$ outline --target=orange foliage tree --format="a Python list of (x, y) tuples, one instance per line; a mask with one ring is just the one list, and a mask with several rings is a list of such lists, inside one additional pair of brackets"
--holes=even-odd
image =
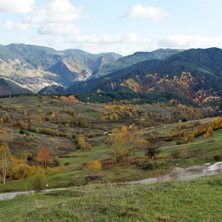
[(41, 163), (43, 164), (44, 169), (46, 169), (49, 162), (50, 162), (49, 157), (49, 152), (47, 148), (42, 146), (42, 147), (39, 152), (37, 156), (37, 160)]

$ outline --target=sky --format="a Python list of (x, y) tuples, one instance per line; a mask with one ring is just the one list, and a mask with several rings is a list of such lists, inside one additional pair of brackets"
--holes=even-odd
[(218, 47), (222, 48), (222, 0), (123, 0), (18, 0), (0, 0), (0, 44), (6, 45), (12, 43), (21, 43), (39, 45), (51, 47), (59, 50), (70, 49), (80, 49), (91, 53), (114, 52), (124, 55), (132, 54), (137, 51), (151, 51), (161, 48), (175, 48), (180, 49)]

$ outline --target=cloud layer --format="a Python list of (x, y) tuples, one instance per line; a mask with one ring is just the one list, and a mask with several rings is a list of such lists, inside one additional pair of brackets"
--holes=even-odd
[(54, 0), (40, 10), (33, 11), (33, 13), (29, 16), (25, 17), (24, 22), (23, 20), (24, 23), (33, 24), (47, 24), (51, 23), (58, 24), (67, 24), (72, 23), (78, 19), (82, 17), (81, 16), (82, 7), (75, 7), (67, 0)]
[(160, 8), (156, 8), (151, 6), (144, 7), (141, 5), (134, 5), (131, 10), (128, 14), (128, 17), (134, 19), (134, 18), (151, 19), (153, 21), (157, 22), (161, 21), (165, 17), (168, 15), (166, 11)]
[(183, 49), (192, 48), (199, 48), (218, 47), (222, 48), (222, 37), (216, 37), (210, 38), (198, 35), (172, 35), (164, 37), (158, 39), (158, 46), (160, 47), (167, 48), (165, 47), (174, 48), (185, 48)]
[[(159, 48), (180, 48), (182, 49), (193, 48), (222, 47), (222, 37), (217, 37), (211, 38), (198, 35), (176, 35), (176, 29), (175, 31), (175, 35), (164, 35), (160, 37), (151, 38), (148, 34), (144, 37), (140, 36), (133, 28), (120, 32), (107, 34), (105, 31), (94, 33), (83, 34), (83, 31), (76, 27), (76, 21), (78, 20), (87, 18), (87, 15), (84, 15), (83, 8), (72, 5), (70, 0), (52, 0), (40, 8), (33, 8), (35, 0), (8, 0), (4, 2), (0, 0), (0, 12), (15, 13), (29, 13), (24, 15), (20, 15), (20, 20), (16, 21), (8, 20), (6, 19), (1, 21), (1, 26), (12, 33), (14, 28), (24, 31), (24, 35), (19, 35), (17, 38), (13, 36), (13, 40), (8, 43), (15, 42), (22, 42), (32, 44), (37, 44), (44, 45), (60, 49), (69, 48), (79, 48), (90, 52), (97, 53), (101, 52), (114, 51), (124, 55), (132, 53), (136, 51), (150, 51)], [(130, 19), (134, 19), (138, 18), (145, 19), (149, 19), (155, 22), (159, 22), (167, 16), (167, 12), (163, 9), (150, 6), (145, 7), (141, 5), (134, 5), (126, 16), (129, 18), (123, 21), (130, 23)], [(159, 23), (154, 25), (159, 27), (163, 23)]]
[(0, 12), (3, 13), (28, 13), (32, 11), (32, 8), (35, 2), (35, 0), (1, 0), (0, 3)]

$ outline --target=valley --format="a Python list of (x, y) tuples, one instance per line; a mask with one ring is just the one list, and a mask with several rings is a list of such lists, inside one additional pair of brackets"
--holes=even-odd
[[(31, 70), (41, 70), (37, 75), (29, 74), (23, 64), (14, 75), (10, 72), (0, 78), (0, 153), (1, 157), (0, 190), (1, 195), (15, 195), (11, 192), (31, 192), (30, 196), (19, 196), (12, 200), (0, 200), (0, 215), (4, 222), (10, 212), (13, 221), (31, 221), (35, 217), (37, 221), (82, 221), (191, 221), (199, 221), (198, 219), (216, 220), (222, 215), (219, 213), (206, 215), (203, 209), (207, 206), (212, 213), (220, 208), (213, 204), (220, 204), (218, 197), (221, 192), (221, 170), (209, 170), (222, 160), (222, 132), (220, 70), (220, 61), (222, 50), (214, 48), (202, 50), (158, 50), (151, 53), (136, 53), (130, 56), (112, 59), (107, 55), (91, 55), (81, 51), (73, 50), (58, 53), (54, 50), (29, 46), (14, 45), (7, 47), (12, 50), (36, 49), (39, 53), (46, 50), (42, 60), (37, 60), (36, 54), (29, 62), (32, 66)], [(96, 59), (100, 61), (97, 65), (86, 62), (91, 68), (90, 72), (82, 72), (76, 62), (77, 54), (83, 59)], [(187, 211), (190, 204), (195, 208), (200, 202), (206, 200), (197, 214), (195, 210)], [(186, 200), (183, 206), (179, 206), (178, 193)], [(27, 210), (24, 209), (27, 203), (33, 202), (37, 203)], [(196, 61), (193, 56), (196, 52), (204, 60)], [(211, 191), (210, 198), (202, 191), (206, 188)], [(62, 60), (57, 61), (59, 56), (65, 56), (67, 60)], [(47, 62), (45, 57), (48, 52), (51, 59)], [(19, 206), (23, 210), (11, 212)], [(214, 60), (207, 62), (215, 52)], [(73, 213), (73, 206), (76, 210), (77, 205), (82, 206)], [(28, 58), (20, 52), (27, 63)], [(158, 197), (162, 202), (156, 205)], [(105, 195), (110, 201), (101, 198)], [(190, 178), (190, 181), (179, 181)], [(46, 193), (39, 192), (48, 189)], [(21, 70), (26, 74), (20, 75)], [(88, 214), (93, 215), (89, 220)], [(196, 196), (195, 200), (189, 196)], [(182, 210), (189, 212), (182, 214)], [(117, 202), (117, 196), (121, 201)], [(84, 217), (83, 208), (86, 213)]]

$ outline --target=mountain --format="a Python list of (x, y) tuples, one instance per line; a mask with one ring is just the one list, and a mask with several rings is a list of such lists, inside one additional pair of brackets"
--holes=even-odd
[(79, 50), (72, 49), (68, 50), (60, 51), (47, 47), (21, 44), (11, 44), (6, 46), (0, 44), (0, 76), (13, 80), (36, 92), (47, 86), (58, 85), (70, 86), (73, 82), (85, 80), (102, 65), (114, 62), (122, 56), (115, 53), (92, 54)]
[(85, 80), (92, 75), (93, 72), (101, 66), (106, 63), (111, 63), (115, 61), (119, 58), (120, 58), (120, 55), (113, 53), (101, 54), (97, 54), (97, 55), (89, 53), (79, 50), (65, 50), (63, 55), (62, 58), (49, 69), (47, 71), (52, 72), (50, 73), (55, 73), (59, 76), (60, 76), (61, 81), (59, 82), (66, 86), (72, 85), (70, 83), (77, 81)]
[(0, 78), (0, 95), (4, 95), (21, 94), (33, 93), (31, 91), (25, 88), (24, 88), (20, 85), (15, 82), (5, 78)]
[(197, 102), (201, 103), (218, 96), (222, 96), (222, 50), (217, 48), (210, 48), (208, 49), (192, 49), (181, 52), (164, 60), (149, 60), (141, 62), (126, 68), (109, 74), (96, 79), (91, 79), (74, 85), (68, 88), (67, 93), (91, 92), (104, 92), (121, 91), (142, 92), (169, 91), (180, 94), (192, 99)]
[(66, 93), (66, 89), (64, 87), (55, 85), (51, 85), (51, 86), (46, 87), (39, 91), (38, 94), (64, 94)]
[(127, 67), (134, 65), (134, 64), (148, 60), (152, 60), (156, 59), (160, 60), (164, 60), (178, 53), (183, 51), (184, 50), (170, 49), (160, 49), (150, 52), (137, 52), (132, 55), (127, 56), (119, 58), (116, 62), (108, 63), (101, 66), (93, 73), (92, 77), (97, 77), (108, 74)]

